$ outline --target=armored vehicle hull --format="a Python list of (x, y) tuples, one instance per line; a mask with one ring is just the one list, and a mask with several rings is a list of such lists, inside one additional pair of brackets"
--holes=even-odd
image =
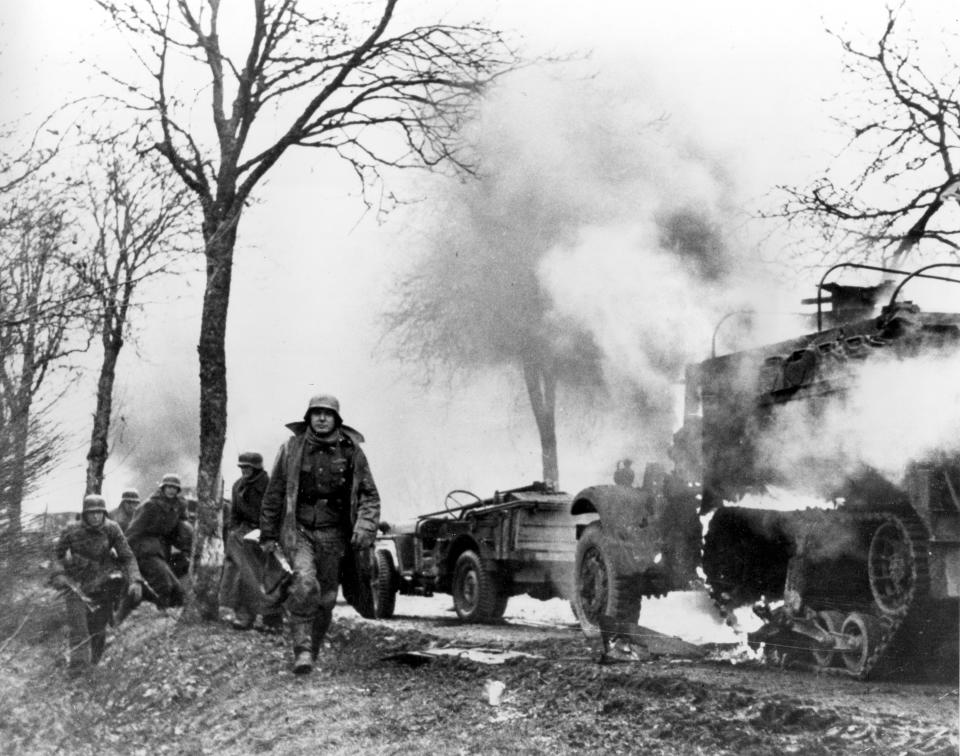
[[(780, 661), (794, 661), (863, 678), (884, 670), (916, 669), (919, 663), (956, 667), (960, 598), (960, 443), (944, 441), (938, 447), (904, 452), (896, 475), (870, 465), (856, 444), (866, 445), (858, 415), (883, 417), (887, 407), (916, 388), (894, 380), (881, 395), (866, 379), (876, 367), (948, 369), (960, 355), (960, 313), (925, 312), (911, 302), (897, 302), (902, 282), (875, 318), (871, 307), (894, 287), (845, 287), (821, 282), (817, 299), (817, 330), (795, 339), (711, 358), (687, 368), (685, 422), (668, 453), (676, 465), (658, 484), (635, 489), (647, 511), (642, 527), (625, 530), (619, 523), (637, 515), (609, 500), (593, 507), (589, 489), (574, 498), (574, 507), (598, 513), (597, 528), (606, 532), (616, 585), (592, 614), (635, 622), (641, 596), (681, 586), (690, 575), (690, 549), (669, 548), (671, 543), (689, 544), (698, 526), (676, 512), (695, 512), (708, 523), (703, 539), (702, 570), (713, 599), (724, 609), (751, 604), (765, 624), (748, 638)], [(877, 424), (891, 449), (910, 428)], [(905, 422), (934, 425), (942, 421), (934, 408)], [(927, 272), (932, 267), (960, 267), (946, 263), (910, 273), (886, 270), (891, 275), (945, 279)], [(821, 292), (830, 291), (833, 308), (824, 327)], [(589, 580), (577, 584), (581, 604), (590, 598)], [(653, 563), (667, 579), (651, 583)], [(956, 396), (943, 396), (944, 407), (957, 401)], [(596, 623), (583, 623), (586, 632), (595, 632)]]

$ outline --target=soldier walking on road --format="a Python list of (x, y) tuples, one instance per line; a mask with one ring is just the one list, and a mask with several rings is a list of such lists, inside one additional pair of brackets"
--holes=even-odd
[[(193, 530), (188, 520), (187, 503), (180, 493), (182, 487), (179, 476), (167, 473), (163, 478), (158, 489), (137, 512), (126, 533), (130, 546), (136, 556), (142, 576), (152, 592), (150, 599), (161, 609), (182, 605), (184, 596), (183, 587), (170, 565), (171, 552), (174, 547), (189, 554), (192, 544)], [(127, 606), (121, 614), (125, 615), (133, 607)]]
[(138, 491), (134, 489), (123, 490), (119, 506), (108, 513), (108, 517), (119, 525), (124, 533), (126, 533), (132, 521), (141, 502)]
[[(294, 654), (294, 674), (310, 672), (330, 623), (337, 596), (342, 560), (346, 563), (368, 560), (379, 522), (380, 500), (366, 457), (360, 446), (363, 435), (342, 423), (338, 399), (329, 395), (318, 395), (310, 399), (303, 421), (287, 425), (295, 434), (280, 448), (261, 509), (261, 545), (268, 554), (281, 546), (293, 568), (293, 577), (287, 601)], [(351, 592), (354, 596), (363, 585), (353, 585)]]
[(267, 601), (260, 587), (263, 581), (263, 555), (256, 543), (246, 540), (246, 535), (260, 527), (261, 503), (270, 478), (263, 469), (262, 455), (253, 451), (239, 454), (238, 465), (242, 476), (233, 484), (230, 507), (225, 514), (224, 538), (225, 552), (220, 605), (234, 610), (233, 627), (245, 631), (252, 627), (265, 632), (275, 632), (282, 627), (282, 607)]
[(87, 666), (99, 662), (105, 647), (107, 625), (111, 618), (115, 601), (125, 591), (134, 604), (140, 601), (142, 588), (137, 562), (118, 524), (106, 518), (106, 505), (103, 496), (91, 494), (84, 498), (80, 521), (69, 526), (62, 532), (56, 547), (56, 556), (63, 569), (52, 577), (52, 584), (65, 596), (69, 634), (69, 672), (72, 676), (80, 673)]

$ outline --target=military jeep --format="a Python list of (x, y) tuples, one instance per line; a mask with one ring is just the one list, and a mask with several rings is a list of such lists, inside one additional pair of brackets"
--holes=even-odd
[(503, 618), (510, 596), (526, 594), (538, 599), (571, 598), (578, 517), (570, 514), (571, 497), (537, 481), (527, 486), (496, 492), (486, 499), (460, 488), (447, 493), (442, 510), (418, 516), (414, 521), (400, 526), (383, 525), (375, 544), (375, 568), (373, 583), (377, 618), (391, 618), (394, 613), (397, 594), (430, 596), (436, 593), (452, 594), (457, 616), (465, 623), (493, 622)]

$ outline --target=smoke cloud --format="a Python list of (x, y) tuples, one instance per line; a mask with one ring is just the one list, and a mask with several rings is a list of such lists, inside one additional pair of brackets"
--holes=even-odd
[[(640, 422), (633, 444), (647, 452), (663, 449), (677, 420), (675, 405), (684, 365), (705, 356), (716, 321), (725, 313), (743, 306), (747, 292), (739, 277), (743, 263), (730, 232), (736, 214), (733, 181), (723, 166), (692, 140), (648, 98), (649, 88), (642, 80), (560, 82), (541, 78), (503, 93), (484, 121), (480, 148), (484, 164), (498, 177), (499, 191), (551, 205), (547, 242), (537, 264), (538, 281), (550, 303), (549, 316), (560, 334), (581, 333), (596, 345), (611, 408)], [(526, 92), (536, 89), (535, 104)], [(522, 212), (523, 202), (512, 206)]]
[(769, 432), (762, 437), (759, 449), (761, 461), (772, 467), (798, 490), (815, 490), (824, 495), (840, 489), (852, 475), (877, 474), (894, 484), (902, 479), (908, 464), (960, 451), (960, 388), (955, 380), (960, 364), (960, 351), (934, 353), (910, 359), (898, 359), (893, 355), (879, 355), (857, 366), (851, 378), (851, 389), (819, 409), (808, 402), (797, 402), (781, 407)]
[[(143, 500), (156, 490), (164, 474), (173, 473), (179, 475), (185, 488), (194, 486), (199, 452), (197, 411), (199, 391), (196, 380), (192, 353), (184, 351), (177, 338), (149, 343), (150, 359), (139, 362), (124, 377), (115, 406), (111, 448), (104, 490), (110, 501), (118, 500), (122, 489), (137, 488)], [(158, 380), (155, 375), (161, 370), (166, 379)]]

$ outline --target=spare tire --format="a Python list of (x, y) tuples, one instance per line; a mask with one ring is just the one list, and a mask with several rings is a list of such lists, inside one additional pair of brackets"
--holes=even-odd
[(376, 589), (374, 577), (375, 572), (373, 548), (352, 548), (348, 546), (340, 564), (340, 573), (341, 589), (345, 599), (363, 618), (372, 619), (376, 618), (376, 601), (374, 595)]
[(377, 619), (389, 619), (394, 615), (398, 582), (395, 569), (390, 554), (382, 550), (377, 550), (375, 556), (373, 582), (374, 614)]

